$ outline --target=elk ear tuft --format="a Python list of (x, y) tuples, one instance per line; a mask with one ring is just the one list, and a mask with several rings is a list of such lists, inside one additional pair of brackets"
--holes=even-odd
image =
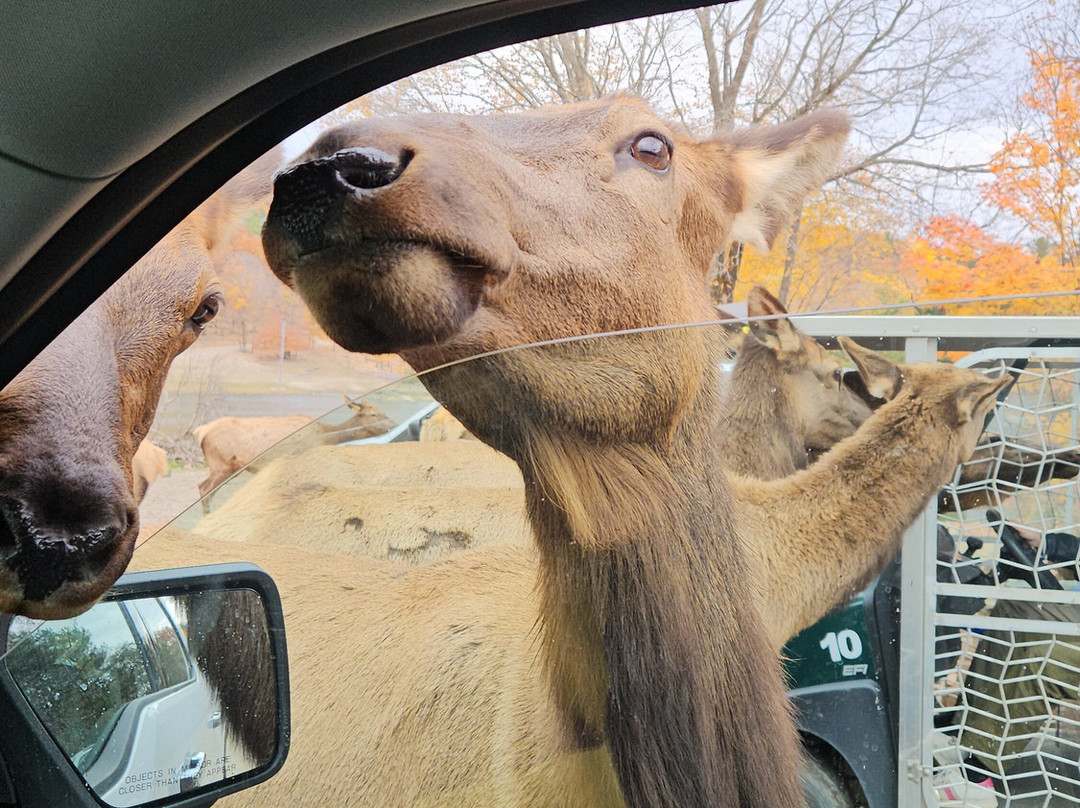
[(850, 122), (845, 114), (836, 109), (823, 109), (786, 123), (768, 127), (755, 127), (731, 134), (724, 138), (733, 149), (736, 160), (735, 170), (742, 187), (742, 206), (734, 218), (731, 239), (751, 245), (762, 251), (770, 250), (782, 227), (796, 215), (805, 197), (823, 184), (833, 171), (850, 128)]
[(899, 392), (903, 383), (903, 376), (899, 366), (878, 352), (865, 348), (846, 336), (842, 335), (838, 339), (841, 346), (856, 364), (866, 389), (873, 398), (892, 400)]
[(998, 395), (1012, 380), (1007, 376), (979, 379), (958, 390), (955, 395), (955, 422), (958, 427), (972, 420), (977, 413), (989, 411), (988, 400), (996, 399)]
[(747, 313), (752, 318), (769, 318), (755, 320), (750, 323), (750, 330), (759, 341), (778, 356), (796, 352), (802, 348), (798, 332), (788, 317), (788, 311), (780, 301), (761, 285), (753, 285), (747, 299)]

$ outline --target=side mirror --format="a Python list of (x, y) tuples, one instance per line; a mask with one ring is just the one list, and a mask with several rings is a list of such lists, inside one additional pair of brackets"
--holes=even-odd
[(207, 806), (218, 798), (269, 778), (283, 765), (289, 741), (288, 675), (282, 610), (276, 588), (268, 575), (251, 564), (222, 564), (188, 569), (125, 574), (100, 603), (73, 619), (46, 622), (0, 614), (0, 726), (0, 748), (22, 805), (73, 804), (70, 789), (73, 781), (85, 797), (87, 787), (103, 804), (123, 808), (151, 803), (157, 806)]

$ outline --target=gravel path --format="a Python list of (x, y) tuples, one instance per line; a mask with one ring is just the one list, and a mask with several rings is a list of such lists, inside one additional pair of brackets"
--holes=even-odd
[(142, 532), (162, 526), (192, 504), (198, 499), (198, 483), (208, 475), (205, 469), (171, 469), (169, 474), (154, 481), (149, 488), (139, 508)]

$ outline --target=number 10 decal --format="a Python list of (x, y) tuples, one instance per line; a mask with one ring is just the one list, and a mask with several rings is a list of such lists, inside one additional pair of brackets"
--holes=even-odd
[(846, 629), (839, 632), (829, 632), (820, 642), (820, 648), (828, 650), (832, 662), (838, 663), (844, 660), (853, 660), (859, 658), (863, 652), (862, 642), (857, 632), (851, 629)]

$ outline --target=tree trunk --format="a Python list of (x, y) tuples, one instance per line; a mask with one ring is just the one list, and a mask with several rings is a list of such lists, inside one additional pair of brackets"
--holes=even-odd
[(738, 277), (743, 249), (742, 242), (731, 242), (725, 252), (717, 255), (714, 264), (710, 285), (712, 300), (716, 305), (731, 303), (734, 298), (734, 290)]
[(801, 221), (801, 206), (799, 214), (794, 218), (786, 244), (786, 248), (783, 273), (777, 297), (786, 307), (788, 304), (794, 268), (798, 250)]

